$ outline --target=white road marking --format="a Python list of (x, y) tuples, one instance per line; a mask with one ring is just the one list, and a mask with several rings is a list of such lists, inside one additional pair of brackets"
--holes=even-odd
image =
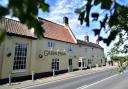
[[(85, 85), (77, 88), (78, 89), (85, 89), (89, 87), (93, 86), (104, 81), (114, 77), (119, 76), (119, 74), (115, 74), (115, 75), (108, 77), (104, 79), (98, 81), (89, 85)], [(124, 73), (128, 72), (128, 70), (127, 70), (125, 71), (124, 72)]]
[(114, 77), (119, 75), (117, 74), (114, 75), (109, 77), (108, 77), (104, 79), (98, 81), (89, 85), (84, 86), (86, 85), (76, 88), (79, 89), (85, 89), (91, 86), (93, 86), (99, 83), (109, 79)]

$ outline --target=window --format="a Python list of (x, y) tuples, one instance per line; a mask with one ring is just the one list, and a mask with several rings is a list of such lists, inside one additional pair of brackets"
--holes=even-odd
[(91, 64), (91, 59), (88, 59), (88, 64)]
[(51, 65), (52, 69), (54, 69), (55, 71), (59, 70), (59, 59), (52, 59), (52, 67)]
[(82, 63), (84, 68), (85, 66), (86, 68), (86, 59), (83, 59)]
[(101, 65), (103, 62), (101, 58), (101, 60)]
[(70, 44), (68, 44), (68, 51), (72, 51), (73, 50), (73, 46)]
[(85, 50), (86, 53), (88, 51), (86, 47)]
[(16, 44), (15, 51), (14, 62), (13, 66), (13, 70), (16, 71), (25, 70), (26, 68), (26, 64), (27, 50), (27, 44)]
[(69, 59), (69, 65), (72, 65), (72, 59)]
[(81, 67), (81, 61), (78, 62), (78, 67)]
[(54, 48), (55, 47), (55, 43), (51, 41), (48, 41), (48, 47), (50, 48)]

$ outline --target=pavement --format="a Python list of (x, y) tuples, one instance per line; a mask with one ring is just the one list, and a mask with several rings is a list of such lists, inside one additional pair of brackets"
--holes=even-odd
[(31, 80), (23, 81), (21, 82), (11, 83), (11, 85), (8, 84), (0, 85), (0, 89), (19, 89), (28, 87), (33, 86), (40, 85), (41, 84), (45, 84), (52, 83), (58, 81), (64, 80), (77, 77), (80, 76), (87, 75), (98, 72), (104, 71), (110, 69), (116, 68), (116, 66), (104, 66), (102, 67), (97, 67), (90, 69), (84, 70), (80, 70), (72, 72), (68, 72), (66, 73), (53, 76), (44, 78), (37, 79), (33, 81)]

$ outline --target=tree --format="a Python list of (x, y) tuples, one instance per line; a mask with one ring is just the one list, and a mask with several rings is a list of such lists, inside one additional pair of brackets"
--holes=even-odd
[[(8, 0), (9, 3), (8, 4), (6, 7), (2, 7), (4, 6), (0, 5), (0, 19), (5, 16), (7, 15), (11, 15), (11, 16), (19, 18), (20, 22), (27, 25), (29, 27), (27, 28), (32, 28), (32, 26), (35, 30), (35, 35), (39, 38), (43, 36), (44, 29), (42, 28), (40, 23), (39, 22), (37, 18), (38, 12), (39, 8), (40, 9), (45, 12), (47, 11), (48, 13), (49, 9), (49, 6), (46, 2), (45, 4), (45, 0)], [(3, 31), (0, 31), (0, 41), (1, 43), (4, 37), (4, 35)]]
[(126, 68), (128, 64), (128, 56), (113, 56), (111, 57), (112, 61), (113, 61), (117, 62), (119, 67), (119, 72), (123, 72)]
[[(94, 18), (93, 21), (95, 20), (97, 21), (100, 15), (97, 11), (97, 13), (92, 13), (90, 12), (93, 6), (95, 6), (101, 4), (101, 9), (105, 11), (109, 11), (109, 14), (106, 14), (104, 18), (105, 19), (103, 19), (99, 21), (100, 23), (100, 29), (91, 29), (94, 31), (95, 35), (98, 35), (98, 41), (102, 41), (108, 45), (112, 42), (113, 39), (114, 41), (117, 35), (124, 36), (122, 35), (127, 35), (126, 39), (124, 40), (128, 40), (128, 7), (126, 6), (124, 6), (118, 3), (117, 0), (85, 0), (88, 2), (85, 5), (80, 8), (77, 8), (75, 12), (79, 14), (79, 18), (78, 19), (82, 25), (85, 21), (86, 25), (86, 26), (90, 26), (90, 15)], [(106, 32), (110, 32), (109, 36), (107, 37), (109, 38), (104, 38), (101, 36), (100, 35), (101, 30), (104, 30)], [(107, 24), (109, 27), (109, 29), (107, 29)], [(122, 33), (123, 32), (125, 33)]]

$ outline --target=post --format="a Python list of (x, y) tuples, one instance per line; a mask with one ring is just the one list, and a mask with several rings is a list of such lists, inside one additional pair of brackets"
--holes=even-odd
[(91, 63), (90, 65), (90, 70), (91, 68)]
[(53, 68), (53, 76), (55, 76), (55, 70)]
[(32, 70), (32, 81), (34, 81), (34, 72)]
[(11, 85), (11, 74), (9, 74), (9, 85)]
[(81, 60), (81, 71), (83, 68), (83, 60)]
[(68, 72), (70, 72), (69, 67), (68, 68)]

